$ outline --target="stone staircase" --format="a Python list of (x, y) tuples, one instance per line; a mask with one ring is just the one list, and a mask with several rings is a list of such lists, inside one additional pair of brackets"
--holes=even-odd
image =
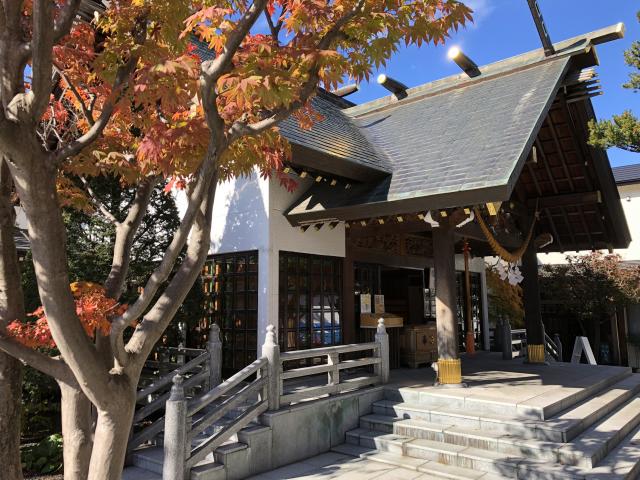
[[(230, 440), (218, 448), (204, 460), (191, 470), (190, 480), (216, 480), (239, 479), (244, 478), (254, 473), (252, 469), (256, 455), (263, 455), (271, 441), (271, 428), (254, 422), (242, 429)], [(152, 445), (144, 446), (135, 450), (131, 455), (127, 466), (123, 473), (122, 480), (161, 480), (164, 460), (163, 432), (159, 432)], [(208, 428), (193, 439), (192, 445), (196, 446), (203, 440), (212, 435), (235, 418), (243, 413), (244, 408), (240, 407), (232, 411), (229, 415)], [(218, 406), (213, 406), (195, 417), (196, 420)]]
[(634, 479), (640, 477), (640, 374), (633, 374), (628, 369), (619, 369), (619, 372), (567, 396), (567, 389), (558, 392), (557, 402), (551, 392), (539, 406), (511, 404), (506, 400), (473, 399), (449, 396), (442, 390), (438, 393), (417, 392), (410, 388), (385, 388), (385, 399), (373, 404), (373, 413), (360, 418), (359, 427), (346, 433), (346, 443), (332, 449), (338, 452), (412, 469), (429, 474), (434, 478), (495, 480), (504, 478), (557, 480), (572, 479)]
[[(203, 461), (191, 470), (190, 480), (207, 480), (242, 479), (252, 474), (252, 464), (256, 455), (261, 455), (265, 453), (264, 447), (265, 443), (269, 443), (271, 431), (270, 427), (259, 425), (252, 425), (240, 431), (237, 435), (237, 439), (232, 440), (218, 448)], [(131, 466), (127, 467), (123, 475), (123, 480), (158, 480), (162, 479), (163, 458), (164, 454), (162, 446), (154, 446), (136, 450), (131, 457)]]

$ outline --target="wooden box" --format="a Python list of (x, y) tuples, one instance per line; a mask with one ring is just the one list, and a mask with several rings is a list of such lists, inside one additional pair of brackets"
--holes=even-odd
[(403, 326), (403, 318), (390, 313), (377, 313), (373, 314), (360, 314), (360, 328), (377, 328), (379, 318), (384, 318), (386, 328), (395, 328)]
[(416, 368), (421, 365), (428, 365), (433, 362), (436, 362), (438, 357), (437, 348), (437, 331), (435, 322), (431, 322), (421, 325), (408, 325), (403, 328), (400, 340), (401, 348), (401, 363), (412, 368)]

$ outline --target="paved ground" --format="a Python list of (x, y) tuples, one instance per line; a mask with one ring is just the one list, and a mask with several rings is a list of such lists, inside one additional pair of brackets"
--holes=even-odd
[(543, 408), (556, 404), (569, 401), (571, 397), (607, 378), (620, 374), (626, 368), (613, 366), (593, 366), (584, 364), (558, 363), (543, 366), (524, 363), (523, 359), (515, 359), (511, 361), (503, 361), (499, 353), (478, 352), (474, 357), (463, 355), (462, 360), (463, 381), (469, 388), (447, 389), (433, 387), (435, 372), (430, 368), (392, 370), (389, 387), (408, 388), (414, 391), (430, 395), (463, 398), (468, 401), (494, 402), (498, 405), (518, 405), (524, 407)]
[(329, 452), (308, 459), (302, 462), (295, 463), (269, 472), (252, 477), (247, 480), (324, 480), (328, 479), (337, 480), (368, 480), (372, 479), (387, 480), (438, 480), (434, 476), (369, 460), (352, 457), (333, 452)]

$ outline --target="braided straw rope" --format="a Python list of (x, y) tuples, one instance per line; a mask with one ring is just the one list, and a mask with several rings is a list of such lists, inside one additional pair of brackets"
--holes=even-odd
[(492, 249), (500, 258), (510, 263), (516, 263), (523, 255), (528, 247), (533, 235), (537, 214), (533, 218), (526, 240), (518, 249), (513, 252), (510, 252), (500, 245), (485, 222), (478, 208), (474, 206), (474, 211), (475, 215), (478, 220), (481, 229)]

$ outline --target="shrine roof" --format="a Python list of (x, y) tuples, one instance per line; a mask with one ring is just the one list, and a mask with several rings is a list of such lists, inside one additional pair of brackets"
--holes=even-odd
[[(378, 152), (383, 152), (392, 172), (380, 180), (351, 185), (349, 189), (331, 187), (326, 181), (315, 184), (293, 205), (287, 214), (290, 222), (295, 225), (321, 221), (350, 220), (411, 212), (467, 206), (509, 200), (539, 132), (567, 79), (598, 63), (594, 46), (623, 36), (624, 26), (619, 24), (555, 44), (556, 54), (546, 57), (541, 49), (480, 67), (481, 75), (472, 79), (462, 74), (407, 89), (405, 98), (399, 100), (393, 95), (341, 110)], [(589, 97), (579, 100), (590, 104)], [(601, 182), (609, 181), (610, 173)]]
[(619, 185), (623, 185), (634, 184), (640, 183), (640, 163), (628, 165), (615, 167), (612, 169), (616, 183)]

